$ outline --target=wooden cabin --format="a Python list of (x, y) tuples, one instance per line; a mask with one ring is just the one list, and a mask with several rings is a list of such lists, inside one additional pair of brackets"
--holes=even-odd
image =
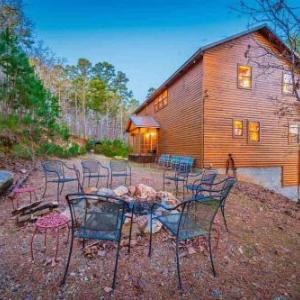
[[(230, 153), (237, 168), (238, 175), (284, 193), (290, 197), (297, 197), (297, 187), (299, 183), (299, 143), (300, 121), (300, 106), (291, 90), (290, 74), (286, 71), (289, 61), (279, 61), (274, 57), (270, 58), (282, 65), (282, 69), (277, 68), (269, 72), (263, 72), (257, 63), (250, 61), (247, 55), (248, 51), (256, 51), (258, 56), (262, 50), (258, 44), (280, 52), (285, 46), (266, 25), (255, 28), (201, 48), (189, 59), (167, 80), (135, 111), (135, 115), (131, 117), (127, 130), (129, 134), (129, 142), (133, 150), (133, 154), (141, 155), (155, 150), (155, 154), (171, 154), (192, 156), (199, 168), (211, 166), (221, 169), (225, 168)], [(292, 113), (288, 116), (280, 117), (280, 107), (281, 103), (288, 103), (292, 105)], [(149, 120), (158, 126), (152, 127), (142, 126), (137, 120)], [(151, 145), (149, 140), (152, 132), (155, 137)]]

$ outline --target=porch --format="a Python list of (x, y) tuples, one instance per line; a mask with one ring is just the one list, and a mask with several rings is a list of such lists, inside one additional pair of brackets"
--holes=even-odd
[(141, 117), (135, 116), (131, 116), (129, 120), (127, 128), (128, 136), (128, 141), (131, 152), (129, 156), (129, 160), (141, 163), (149, 163), (154, 162), (158, 151), (158, 135), (160, 126), (158, 122), (152, 117), (146, 116)]

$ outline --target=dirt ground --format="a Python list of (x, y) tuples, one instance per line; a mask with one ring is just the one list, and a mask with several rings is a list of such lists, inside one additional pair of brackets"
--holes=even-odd
[[(129, 256), (125, 247), (121, 251), (117, 281), (117, 286), (113, 294), (106, 289), (111, 286), (116, 248), (111, 244), (102, 244), (101, 249), (95, 257), (89, 258), (83, 255), (81, 243), (76, 241), (66, 283), (63, 287), (59, 286), (65, 266), (69, 246), (61, 242), (59, 254), (61, 261), (54, 266), (48, 263), (54, 252), (55, 241), (53, 237), (48, 237), (49, 243), (47, 253), (42, 253), (43, 236), (39, 234), (34, 243), (36, 259), (34, 263), (31, 262), (30, 245), (34, 224), (18, 227), (15, 218), (11, 216), (12, 206), (10, 199), (0, 199), (0, 299), (154, 299), (296, 299), (300, 299), (300, 205), (255, 185), (238, 182), (226, 204), (227, 219), (230, 232), (226, 232), (222, 222), (220, 243), (218, 248), (214, 253), (217, 272), (217, 277), (213, 277), (207, 252), (204, 247), (193, 246), (193, 251), (188, 252), (186, 246), (181, 249), (181, 266), (184, 292), (177, 290), (177, 282), (175, 258), (175, 246), (173, 240), (164, 229), (154, 235), (152, 258), (147, 257), (149, 235), (135, 238), (134, 245)], [(162, 190), (162, 175), (161, 170), (133, 165), (133, 184), (142, 183), (153, 186), (157, 190)], [(39, 188), (40, 197), (44, 185), (42, 173), (37, 169), (25, 184)], [(66, 206), (64, 195), (77, 189), (74, 184), (67, 184), (60, 200), (60, 209), (64, 210)], [(55, 188), (51, 188), (45, 200), (55, 200)], [(107, 165), (108, 159), (98, 155), (99, 160)], [(79, 158), (66, 163), (79, 165)], [(20, 169), (21, 164), (10, 168)], [(168, 191), (172, 191), (172, 186), (167, 186)]]

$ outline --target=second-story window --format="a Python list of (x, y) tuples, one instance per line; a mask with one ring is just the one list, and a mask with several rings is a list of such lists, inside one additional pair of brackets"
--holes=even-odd
[(238, 87), (240, 88), (247, 89), (251, 89), (252, 87), (252, 68), (251, 66), (243, 65), (238, 65)]
[(155, 98), (154, 103), (154, 109), (156, 112), (162, 109), (168, 105), (168, 90), (164, 90), (159, 96)]
[(288, 137), (289, 143), (298, 143), (300, 142), (299, 135), (300, 131), (299, 133), (299, 128), (298, 124), (289, 124), (289, 128)]
[(293, 94), (293, 90), (292, 75), (289, 73), (283, 73), (283, 77), (282, 90), (284, 94)]

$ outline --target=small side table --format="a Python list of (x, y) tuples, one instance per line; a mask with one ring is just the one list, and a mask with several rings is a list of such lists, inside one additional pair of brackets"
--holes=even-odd
[(23, 188), (16, 188), (13, 190), (14, 196), (12, 199), (13, 210), (14, 208), (15, 210), (14, 203), (14, 199), (16, 199), (17, 203), (16, 209), (19, 205), (18, 196), (24, 194), (29, 193), (29, 199), (31, 205), (32, 201), (33, 195), (36, 202), (37, 201), (36, 188), (32, 187), (25, 187)]
[(56, 235), (56, 244), (55, 261), (57, 261), (57, 258), (59, 246), (59, 234), (61, 229), (63, 229), (67, 228), (68, 232), (67, 243), (69, 239), (70, 228), (69, 224), (69, 220), (67, 216), (57, 213), (52, 213), (45, 216), (38, 218), (38, 219), (35, 224), (35, 228), (31, 241), (31, 253), (32, 261), (34, 261), (33, 248), (33, 244), (34, 238), (38, 231), (44, 233), (44, 247), (46, 251), (47, 243), (47, 231), (49, 230), (55, 233)]

